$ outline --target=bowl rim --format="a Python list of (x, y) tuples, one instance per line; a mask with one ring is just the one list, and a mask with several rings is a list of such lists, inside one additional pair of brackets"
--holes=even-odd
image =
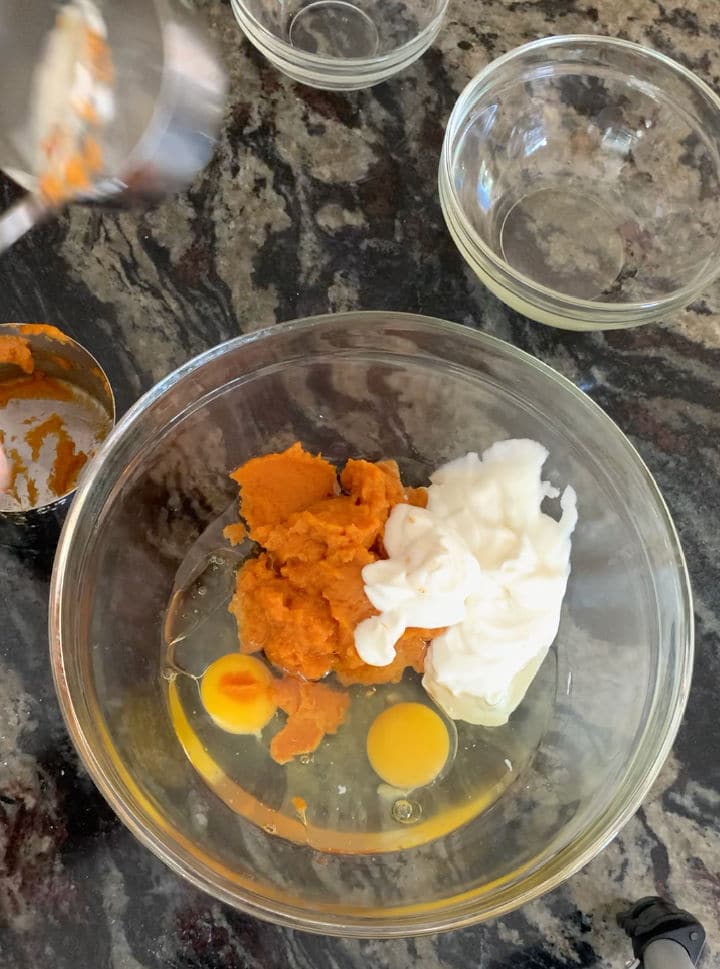
[[(666, 503), (648, 467), (632, 443), (605, 411), (566, 377), (528, 353), (503, 340), (461, 324), (419, 314), (373, 310), (316, 315), (269, 326), (223, 342), (181, 365), (144, 394), (115, 426), (84, 473), (60, 537), (50, 585), (48, 627), (50, 659), (56, 695), (69, 735), (96, 787), (134, 837), (179, 876), (219, 900), (260, 919), (307, 932), (353, 938), (393, 938), (426, 935), (464, 927), (509, 913), (561, 885), (602, 851), (636, 812), (660, 771), (671, 750), (686, 707), (693, 668), (694, 644), (693, 600), (688, 571), (678, 534)], [(415, 913), (392, 910), (392, 921), (383, 922), (345, 908), (341, 913), (320, 911), (312, 916), (270, 896), (226, 888), (211, 871), (206, 874), (190, 864), (177, 838), (164, 838), (147, 810), (143, 818), (141, 805), (126, 804), (122, 789), (103, 769), (77, 715), (75, 700), (66, 672), (62, 639), (65, 611), (72, 611), (72, 594), (64, 593), (64, 577), (83, 509), (104, 466), (105, 459), (153, 403), (187, 376), (228, 352), (284, 332), (296, 333), (332, 322), (335, 326), (360, 319), (364, 322), (404, 323), (463, 337), (481, 345), (508, 353), (540, 373), (601, 419), (641, 471), (674, 551), (682, 605), (678, 618), (678, 656), (674, 698), (654, 755), (635, 781), (634, 788), (619, 801), (616, 795), (601, 816), (591, 821), (582, 833), (535, 870), (530, 865), (519, 892), (505, 893), (489, 911), (480, 910), (477, 901), (482, 892), (470, 890), (444, 902), (414, 906)], [(573, 847), (585, 840), (581, 851)]]
[[(446, 126), (439, 167), (439, 177), (452, 204), (452, 213), (481, 255), (495, 271), (499, 271), (507, 279), (518, 283), (530, 291), (521, 293), (528, 300), (535, 294), (555, 302), (571, 313), (580, 310), (592, 315), (601, 313), (608, 317), (636, 314), (640, 316), (689, 303), (702, 290), (720, 274), (720, 260), (709, 258), (707, 267), (694, 281), (659, 299), (635, 302), (609, 303), (571, 297), (561, 291), (543, 285), (516, 270), (489, 247), (467, 218), (453, 186), (453, 158), (450, 144), (466, 116), (468, 103), (477, 90), (488, 82), (499, 69), (529, 52), (546, 48), (561, 48), (579, 44), (600, 48), (613, 48), (628, 51), (646, 60), (659, 63), (681, 77), (713, 104), (720, 120), (720, 96), (697, 74), (674, 59), (660, 52), (634, 42), (610, 36), (578, 33), (548, 36), (519, 46), (491, 61), (463, 88), (454, 105)], [(716, 256), (720, 255), (720, 242)]]
[[(271, 31), (248, 10), (243, 0), (231, 0), (231, 7), (242, 28), (245, 29), (244, 19), (248, 21), (255, 33), (266, 39), (267, 44), (275, 46), (290, 55), (289, 59), (308, 68), (327, 69), (334, 71), (346, 68), (367, 69), (372, 71), (404, 61), (406, 56), (414, 53), (420, 42), (438, 30), (451, 0), (438, 0), (436, 12), (428, 23), (415, 37), (390, 51), (375, 56), (338, 58), (307, 52), (293, 46), (284, 39)], [(345, 0), (351, 4), (353, 0)]]

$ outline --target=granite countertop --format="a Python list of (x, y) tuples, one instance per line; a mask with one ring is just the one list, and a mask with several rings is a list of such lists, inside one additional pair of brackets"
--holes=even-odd
[[(125, 830), (80, 768), (55, 701), (47, 656), (46, 615), (52, 551), (0, 552), (0, 969), (232, 969), (388, 967), (623, 966), (632, 953), (613, 919), (625, 902), (649, 894), (669, 895), (704, 921), (710, 937), (703, 965), (720, 967), (720, 723), (717, 700), (720, 665), (720, 521), (717, 510), (720, 469), (720, 285), (667, 324), (608, 334), (570, 334), (534, 325), (501, 305), (466, 268), (444, 228), (436, 191), (436, 169), (445, 120), (460, 89), (487, 61), (524, 41), (555, 33), (610, 33), (648, 44), (679, 59), (720, 90), (720, 12), (716, 0), (688, 0), (685, 6), (644, 0), (452, 0), (447, 25), (435, 45), (404, 74), (372, 90), (346, 95), (302, 88), (276, 73), (242, 38), (227, 0), (203, 3), (231, 71), (232, 94), (219, 153), (188, 193), (145, 213), (122, 215), (81, 208), (34, 232), (0, 260), (0, 320), (48, 320), (83, 341), (106, 367), (123, 411), (144, 390), (184, 361), (223, 340), (271, 322), (347, 308), (392, 308), (445, 317), (499, 336), (535, 354), (581, 386), (624, 428), (656, 476), (677, 523), (692, 575), (697, 613), (697, 659), (692, 695), (674, 750), (644, 806), (605, 852), (563, 888), (492, 924), (437, 937), (381, 943), (334, 940), (294, 933), (255, 921), (204, 896), (174, 876)], [(2, 202), (8, 205), (18, 190), (3, 181)]]

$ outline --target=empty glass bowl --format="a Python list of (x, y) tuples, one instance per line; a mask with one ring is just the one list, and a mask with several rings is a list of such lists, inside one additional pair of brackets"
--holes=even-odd
[(485, 284), (512, 308), (540, 322), (576, 330), (625, 327), (660, 319), (689, 303), (720, 271), (720, 98), (691, 72), (661, 54), (621, 40), (587, 36), (550, 37), (519, 48), (493, 62), (468, 85), (456, 103), (447, 128), (439, 173), (440, 197), (447, 225), (462, 255)]
[(282, 0), (231, 0), (233, 11), (249, 40), (281, 71), (296, 80), (314, 87), (338, 90), (351, 90), (369, 87), (387, 79), (405, 68), (421, 56), (439, 32), (448, 0)]
[[(273, 328), (220, 345), (165, 379), (124, 417), (82, 479), (59, 545), (51, 592), (50, 641), (57, 692), (73, 740), (99, 788), (129, 828), (166, 863), (208, 892), (257, 916), (317, 932), (376, 937), (440, 931), (504, 913), (560, 883), (596, 854), (638, 807), (670, 749), (686, 700), (692, 665), (692, 611), (685, 565), (668, 511), (647, 469), (622, 433), (592, 401), (553, 371), (509, 345), (461, 326), (417, 316), (377, 312), (318, 317)], [(328, 775), (318, 779), (308, 758), (267, 776), (251, 771), (243, 791), (227, 779), (262, 749), (254, 737), (234, 737), (221, 767), (183, 725), (171, 727), (175, 669), (167, 665), (165, 612), (189, 553), (203, 543), (208, 565), (185, 598), (185, 635), (195, 637), (200, 615), (227, 620), (226, 602), (217, 597), (216, 570), (232, 551), (221, 535), (222, 524), (236, 516), (237, 492), (227, 473), (248, 458), (289, 446), (296, 439), (341, 465), (348, 457), (397, 458), (406, 481), (420, 485), (439, 463), (506, 437), (534, 437), (550, 449), (546, 473), (555, 485), (573, 484), (578, 494), (579, 523), (573, 538), (572, 567), (558, 638), (521, 706), (503, 728), (473, 728), (457, 722), (457, 754), (447, 773), (397, 816), (380, 788), (372, 787), (373, 804), (352, 797), (357, 778), (366, 770), (363, 740), (344, 727), (313, 756), (329, 755)], [(225, 652), (238, 649), (236, 630), (200, 633), (204, 645)], [(298, 787), (308, 805), (305, 826), (281, 812)], [(455, 808), (432, 813), (445, 789), (463, 793)], [(377, 702), (362, 687), (352, 709)], [(316, 804), (336, 797), (332, 814), (318, 815)]]

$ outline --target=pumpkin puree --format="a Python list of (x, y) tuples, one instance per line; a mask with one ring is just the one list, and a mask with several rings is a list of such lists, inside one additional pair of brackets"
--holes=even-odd
[(27, 323), (18, 325), (21, 332), (26, 336), (44, 336), (49, 339), (53, 340), (62, 344), (69, 344), (73, 341), (56, 326), (50, 324), (40, 323)]
[(36, 400), (49, 400), (68, 401), (72, 399), (72, 393), (69, 386), (39, 371), (34, 371), (31, 376), (16, 377), (0, 382), (0, 407), (6, 406), (9, 401), (21, 399)]
[(34, 369), (34, 363), (31, 349), (28, 340), (18, 336), (10, 335), (0, 335), (0, 364), (10, 364), (18, 366), (25, 374), (32, 374)]
[(324, 734), (335, 732), (344, 718), (349, 698), (327, 686), (314, 683), (332, 672), (342, 685), (399, 682), (407, 666), (422, 672), (427, 642), (437, 631), (409, 628), (398, 643), (396, 660), (382, 668), (364, 664), (354, 646), (354, 629), (361, 621), (377, 613), (365, 595), (361, 569), (384, 555), (382, 537), (388, 516), (395, 505), (402, 502), (425, 506), (425, 489), (408, 489), (402, 483), (396, 462), (349, 460), (338, 479), (336, 468), (321, 457), (310, 455), (297, 443), (284, 452), (253, 459), (231, 474), (240, 487), (240, 508), (250, 537), (265, 550), (248, 562), (238, 572), (235, 594), (229, 607), (237, 621), (241, 650), (248, 653), (263, 651), (270, 662), (288, 674), (278, 687), (278, 704), (289, 715), (286, 727), (273, 740), (270, 753), (280, 764), (317, 748)]
[(247, 533), (244, 525), (242, 522), (238, 522), (227, 525), (223, 530), (223, 535), (225, 538), (231, 545), (236, 546), (242, 543), (247, 536)]
[(274, 701), (288, 716), (287, 724), (273, 737), (270, 746), (271, 757), (279, 764), (289, 763), (297, 754), (309, 753), (317, 749), (325, 734), (334, 734), (344, 720), (350, 701), (349, 694), (334, 690), (325, 684), (306, 682), (287, 676), (275, 682), (272, 694)]

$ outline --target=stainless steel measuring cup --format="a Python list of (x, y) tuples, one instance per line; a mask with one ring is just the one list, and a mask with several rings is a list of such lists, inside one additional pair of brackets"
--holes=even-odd
[[(89, 191), (72, 199), (79, 202), (102, 201), (123, 206), (156, 198), (184, 188), (209, 161), (222, 118), (227, 84), (226, 76), (205, 30), (195, 17), (166, 0), (99, 0), (98, 6), (105, 21), (114, 67), (115, 118), (102, 134), (103, 170)], [(31, 102), (34, 74), (55, 21), (56, 9), (48, 0), (0, 0), (0, 167), (29, 193), (0, 217), (0, 252), (10, 246), (26, 231), (55, 211), (35, 193), (36, 183), (32, 161), (35, 149), (31, 127)]]
[[(37, 455), (29, 452), (30, 444), (25, 435), (41, 424), (51, 411), (60, 418), (71, 440), (85, 449), (89, 433), (91, 446), (96, 449), (115, 423), (115, 399), (109, 380), (100, 364), (85, 347), (52, 326), (33, 324), (0, 323), (0, 336), (15, 336), (23, 339), (31, 351), (35, 370), (73, 392), (67, 400), (45, 400), (40, 396), (25, 401), (25, 412), (8, 417), (8, 401), (0, 402), (0, 436), (10, 458), (10, 465), (18, 469), (15, 503), (5, 495), (0, 495), (0, 547), (35, 549), (54, 548), (64, 516), (75, 490), (74, 482), (61, 494), (51, 488), (49, 453), (40, 440)], [(0, 362), (0, 389), (8, 381), (26, 376), (17, 365)], [(54, 442), (56, 430), (48, 434), (48, 443)], [(33, 481), (34, 495), (30, 494), (29, 479)], [(30, 416), (31, 421), (21, 419)]]

